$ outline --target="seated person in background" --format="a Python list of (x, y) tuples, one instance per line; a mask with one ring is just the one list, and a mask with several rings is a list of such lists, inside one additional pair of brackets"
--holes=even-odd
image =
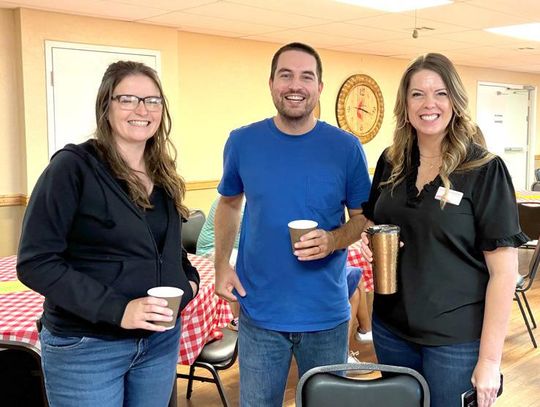
[[(362, 273), (362, 269), (358, 267), (346, 267), (347, 280), (348, 294), (351, 311), (351, 315), (349, 323), (349, 344), (350, 344), (352, 336), (356, 318), (357, 312), (358, 307), (360, 303), (360, 291), (358, 286), (360, 282)], [(359, 363), (359, 361), (351, 350), (349, 350), (348, 363)]]
[(354, 327), (354, 321), (358, 324), (354, 333), (354, 339), (358, 342), (372, 342), (371, 323), (371, 314), (373, 299), (373, 292), (366, 292), (364, 281), (360, 277), (360, 281), (357, 285), (356, 290), (356, 294), (354, 297), (350, 297), (351, 311), (353, 318), (351, 318), (351, 323)]
[[(213, 202), (200, 233), (197, 242), (196, 254), (200, 256), (206, 257), (214, 261), (215, 243), (214, 222), (215, 210), (219, 200), (219, 195)], [(230, 305), (234, 318), (227, 326), (231, 329), (238, 330), (238, 302), (230, 302)], [(240, 228), (231, 254), (230, 261), (231, 265), (235, 265), (239, 242)]]

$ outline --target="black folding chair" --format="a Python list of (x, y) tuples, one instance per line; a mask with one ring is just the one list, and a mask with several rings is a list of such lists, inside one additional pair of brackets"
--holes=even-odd
[(3, 340), (0, 343), (0, 377), (0, 405), (9, 406), (48, 407), (48, 403), (45, 390), (44, 381), (41, 365), (41, 355), (39, 349), (23, 343)]
[(183, 223), (181, 235), (182, 243), (183, 246), (188, 253), (195, 254), (196, 252), (197, 241), (202, 228), (205, 222), (206, 218), (205, 213), (201, 210), (197, 209), (191, 211), (189, 217), (186, 222)]
[[(185, 398), (190, 399), (192, 391), (193, 381), (210, 382), (216, 384), (223, 406), (228, 407), (229, 403), (225, 394), (222, 383), (219, 376), (218, 371), (227, 369), (235, 363), (237, 356), (237, 338), (238, 334), (236, 331), (226, 328), (222, 329), (223, 335), (221, 339), (213, 341), (205, 345), (201, 353), (196, 360), (190, 367), (189, 374), (177, 373), (177, 378), (181, 378), (188, 379), (188, 384)], [(207, 370), (212, 374), (212, 378), (195, 375), (195, 368), (203, 368)]]
[[(534, 252), (529, 264), (529, 270), (527, 274), (518, 278), (515, 291), (514, 299), (517, 303), (525, 323), (528, 332), (534, 347), (537, 348), (537, 344), (532, 329), (536, 329), (536, 323), (533, 314), (526, 296), (526, 292), (531, 288), (540, 264), (540, 240), (539, 240), (536, 245)], [(526, 307), (527, 312), (524, 311)], [(540, 236), (536, 237), (540, 239)]]
[[(317, 367), (306, 372), (301, 378), (297, 386), (296, 397), (296, 407), (326, 407), (330, 406), (349, 407), (375, 406), (394, 407), (430, 407), (430, 395), (427, 383), (421, 374), (410, 368), (370, 363), (341, 364)], [(350, 372), (376, 370), (383, 373), (382, 377), (371, 379), (361, 379), (350, 377)], [(349, 373), (349, 376), (344, 376), (345, 372)]]

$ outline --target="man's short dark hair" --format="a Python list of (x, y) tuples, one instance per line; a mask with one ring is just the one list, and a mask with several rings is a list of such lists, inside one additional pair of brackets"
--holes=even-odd
[(275, 53), (272, 59), (271, 68), (270, 79), (273, 80), (277, 66), (278, 60), (280, 55), (284, 52), (294, 50), (304, 52), (314, 57), (316, 61), (316, 72), (318, 79), (318, 83), (322, 82), (322, 64), (321, 59), (319, 55), (315, 49), (310, 46), (306, 44), (297, 42), (293, 42), (283, 46)]

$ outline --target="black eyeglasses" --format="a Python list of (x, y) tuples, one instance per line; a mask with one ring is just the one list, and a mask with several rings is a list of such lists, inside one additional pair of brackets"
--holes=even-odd
[(119, 107), (123, 110), (133, 110), (137, 109), (138, 105), (142, 101), (147, 111), (151, 111), (152, 112), (161, 110), (163, 103), (163, 97), (154, 96), (140, 97), (133, 95), (117, 95), (112, 97), (111, 96), (111, 100), (115, 100), (119, 103)]

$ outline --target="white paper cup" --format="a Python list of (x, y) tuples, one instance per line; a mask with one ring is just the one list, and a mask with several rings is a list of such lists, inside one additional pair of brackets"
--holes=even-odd
[(309, 232), (316, 229), (318, 225), (317, 221), (309, 220), (295, 220), (288, 223), (292, 247), (293, 252), (295, 249), (294, 244), (299, 241), (300, 241), (300, 237)]
[(148, 295), (153, 297), (160, 298), (167, 300), (167, 307), (173, 311), (173, 316), (172, 321), (152, 321), (154, 324), (166, 327), (167, 329), (171, 329), (175, 326), (180, 304), (184, 291), (179, 288), (173, 287), (163, 286), (159, 286), (149, 289), (147, 292)]

